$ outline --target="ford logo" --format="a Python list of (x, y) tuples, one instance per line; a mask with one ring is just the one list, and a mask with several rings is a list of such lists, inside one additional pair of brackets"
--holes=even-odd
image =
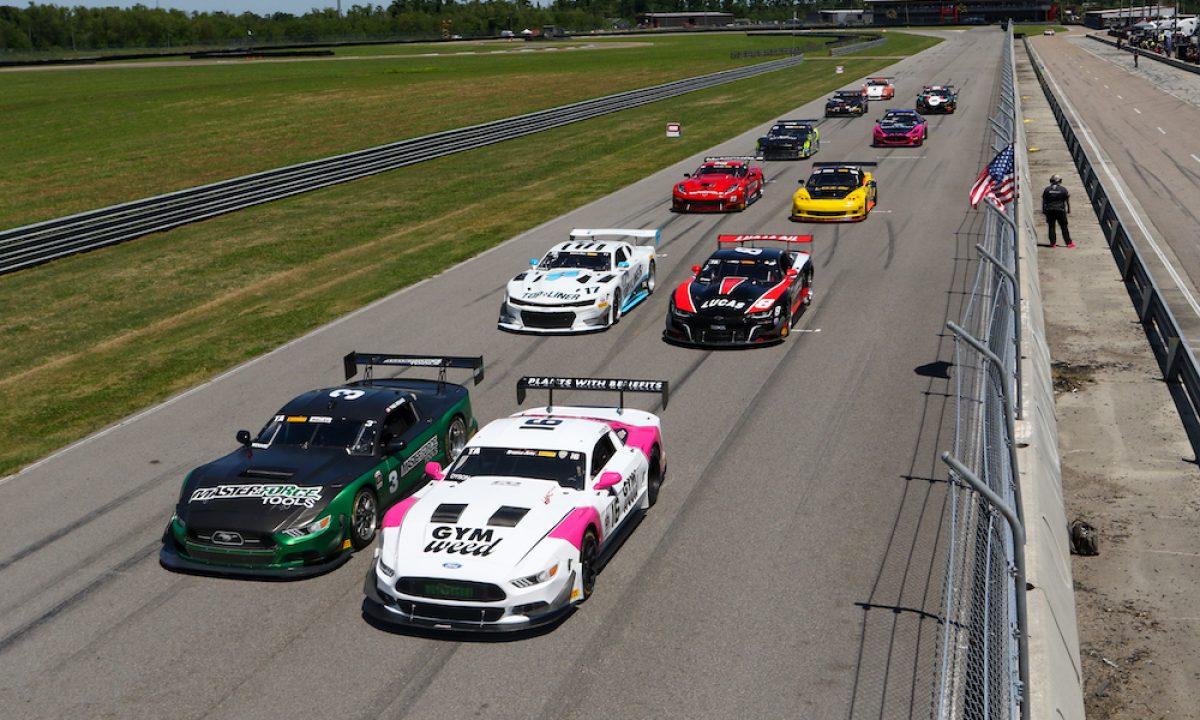
[(443, 563), (442, 567), (449, 569), (459, 569), (463, 566), (461, 564), (453, 562), (446, 562), (448, 563)]
[(212, 536), (212, 540), (215, 544), (235, 546), (240, 546), (244, 544), (243, 538), (238, 532), (224, 531), (215, 531)]

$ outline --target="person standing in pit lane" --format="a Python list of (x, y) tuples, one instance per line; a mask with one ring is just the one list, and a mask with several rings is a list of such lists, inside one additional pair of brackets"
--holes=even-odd
[(1065, 246), (1073, 249), (1076, 245), (1071, 241), (1067, 216), (1070, 212), (1069, 193), (1066, 188), (1062, 186), (1062, 177), (1054, 173), (1050, 178), (1050, 185), (1044, 189), (1042, 197), (1042, 210), (1046, 218), (1049, 234), (1050, 247), (1056, 247), (1056, 222), (1061, 229)]

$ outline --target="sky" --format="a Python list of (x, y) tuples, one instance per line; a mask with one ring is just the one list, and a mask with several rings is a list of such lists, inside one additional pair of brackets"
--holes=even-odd
[[(277, 12), (284, 12), (296, 15), (301, 15), (314, 8), (337, 7), (337, 0), (156, 0), (94, 0), (33, 0), (41, 4), (48, 4), (72, 7), (82, 6), (87, 7), (130, 7), (136, 4), (140, 4), (150, 7), (172, 8), (190, 12), (225, 12), (233, 14), (248, 12), (260, 15), (267, 15)], [(355, 4), (366, 5), (389, 5), (391, 0), (342, 0), (343, 10)], [(0, 2), (0, 4), (19, 4), (15, 2)]]

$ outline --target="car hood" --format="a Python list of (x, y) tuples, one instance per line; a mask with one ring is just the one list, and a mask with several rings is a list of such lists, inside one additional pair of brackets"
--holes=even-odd
[(679, 183), (684, 193), (707, 192), (723, 192), (739, 185), (738, 179), (726, 174), (715, 174), (711, 175), (700, 175), (685, 179)]
[(193, 471), (185, 481), (176, 513), (184, 523), (191, 526), (240, 529), (269, 533), (308, 522), (320, 516), (333, 498), (347, 485), (379, 463), (379, 458), (349, 456), (341, 449), (282, 447), (237, 451)]
[(402, 575), (439, 576), (449, 569), (466, 573), (472, 571), (506, 570), (514, 567), (574, 509), (584, 492), (562, 488), (556, 482), (516, 478), (485, 476), (457, 482), (446, 480), (432, 484), (405, 513), (398, 535), (393, 535), (385, 526), (384, 560)]
[(801, 136), (777, 136), (773, 137), (765, 136), (758, 140), (759, 146), (783, 146), (790, 147), (803, 145), (806, 139)]
[(612, 271), (602, 272), (584, 269), (555, 269), (550, 271), (531, 271), (521, 274), (508, 284), (508, 293), (510, 298), (543, 304), (558, 304), (588, 301), (598, 296), (586, 292), (587, 288), (612, 282), (616, 276)]
[[(694, 280), (678, 287), (675, 305), (700, 315), (725, 317), (750, 313), (757, 301), (779, 286), (781, 283), (757, 283), (741, 278), (727, 277), (712, 283), (704, 283)], [(769, 308), (758, 308), (755, 312)]]
[(910, 135), (919, 134), (921, 128), (920, 124), (908, 126), (909, 125), (898, 125), (876, 124), (875, 131), (880, 134), (891, 135)]

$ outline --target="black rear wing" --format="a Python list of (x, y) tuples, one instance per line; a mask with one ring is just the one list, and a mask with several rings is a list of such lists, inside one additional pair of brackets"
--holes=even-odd
[(549, 396), (548, 406), (553, 406), (553, 395), (555, 390), (565, 390), (615, 392), (619, 393), (619, 410), (624, 408), (624, 396), (626, 392), (633, 393), (660, 394), (663, 410), (667, 408), (669, 397), (669, 382), (664, 380), (619, 379), (607, 378), (585, 378), (538, 376), (524, 376), (517, 381), (517, 398), (518, 404), (524, 403), (527, 389), (548, 390)]
[(812, 164), (813, 168), (830, 167), (858, 167), (862, 166), (867, 167), (875, 167), (879, 163), (872, 161), (865, 161), (861, 162), (855, 161), (843, 161), (839, 162), (815, 162)]
[(445, 383), (446, 368), (459, 368), (472, 370), (473, 383), (477, 385), (484, 379), (483, 357), (407, 355), (372, 353), (361, 353), (352, 351), (343, 358), (345, 379), (349, 380), (356, 375), (358, 366), (365, 366), (364, 380), (371, 380), (374, 366), (413, 367), (438, 368), (438, 383)]
[(821, 121), (818, 119), (779, 119), (773, 124), (778, 125), (808, 125), (810, 126), (815, 125)]

